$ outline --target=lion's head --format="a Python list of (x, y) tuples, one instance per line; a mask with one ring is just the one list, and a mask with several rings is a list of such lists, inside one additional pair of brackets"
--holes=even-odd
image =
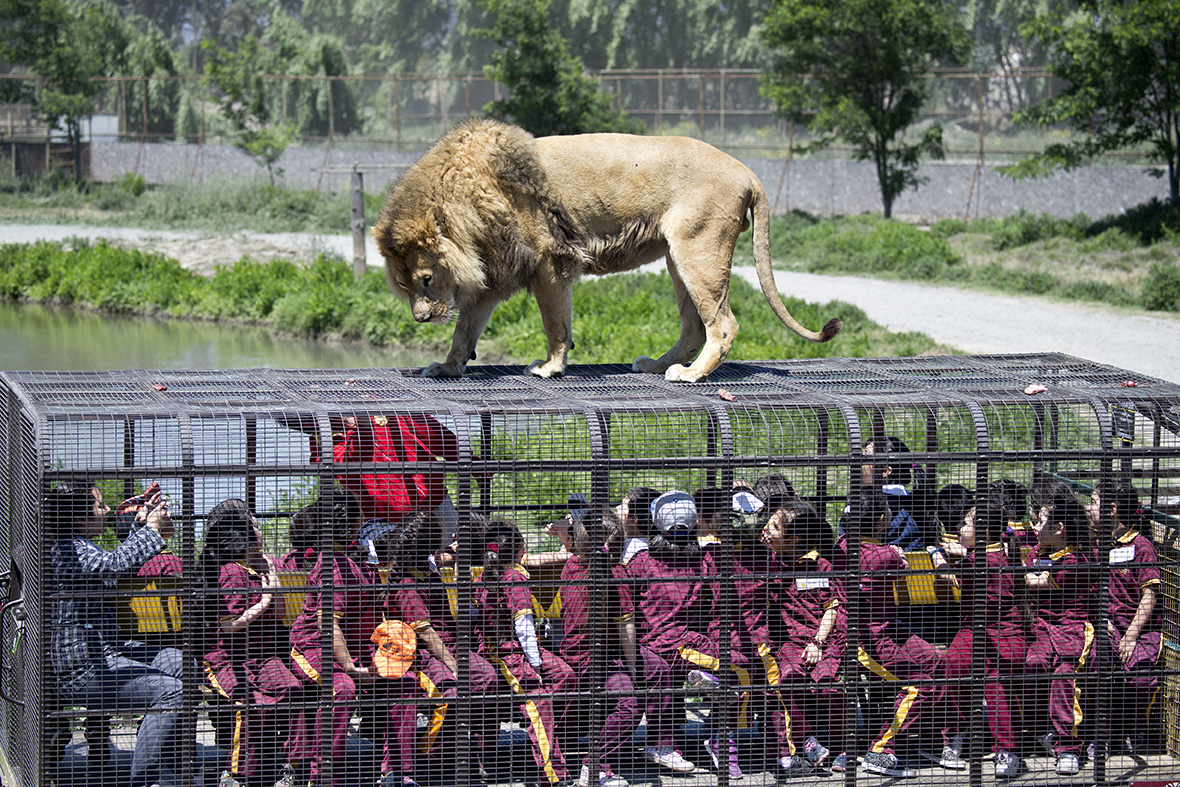
[[(464, 293), (482, 289), (483, 274), (478, 265), (472, 266), (463, 263), (471, 258), (453, 241), (444, 235), (433, 220), (420, 215), (407, 217), (396, 225), (397, 232), (383, 232), (381, 223), (373, 227), (373, 233), (385, 262), (386, 280), (391, 291), (409, 302), (413, 318), (418, 322), (444, 323), (450, 320), (455, 308), (463, 299)], [(456, 277), (456, 269), (466, 275)]]

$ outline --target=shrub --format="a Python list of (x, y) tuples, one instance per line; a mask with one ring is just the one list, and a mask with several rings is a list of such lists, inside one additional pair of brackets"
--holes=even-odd
[(990, 232), (993, 248), (1000, 251), (1059, 236), (1081, 241), (1090, 221), (1084, 214), (1080, 214), (1069, 220), (1060, 219), (1043, 213), (1037, 215), (1021, 210), (1018, 214), (1002, 219), (993, 225)]
[(1088, 229), (1087, 234), (1092, 236), (1100, 235), (1113, 228), (1121, 231), (1135, 240), (1141, 245), (1150, 245), (1180, 232), (1180, 205), (1154, 198), (1119, 214), (1105, 217), (1093, 223)]
[(1150, 268), (1143, 282), (1141, 289), (1141, 298), (1143, 306), (1149, 310), (1172, 311), (1180, 311), (1180, 265), (1165, 263), (1153, 263)]

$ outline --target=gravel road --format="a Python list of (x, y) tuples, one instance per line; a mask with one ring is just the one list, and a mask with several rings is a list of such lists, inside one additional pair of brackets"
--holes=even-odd
[[(1071, 304), (1037, 297), (991, 294), (947, 287), (840, 276), (829, 276), (778, 271), (775, 275), (781, 293), (816, 302), (843, 300), (862, 308), (871, 319), (894, 331), (918, 331), (937, 341), (968, 353), (1015, 353), (1058, 351), (1180, 383), (1180, 317), (1086, 304)], [(230, 264), (245, 254), (261, 259), (277, 256), (311, 256), (323, 250), (350, 260), (353, 240), (347, 235), (233, 233), (229, 235), (50, 225), (0, 225), (0, 242), (32, 242), (39, 239), (60, 240), (70, 237), (106, 238), (163, 252), (192, 268), (208, 272), (214, 264)], [(758, 286), (755, 269), (742, 267), (734, 271)], [(381, 262), (371, 239), (367, 239), (369, 264)]]

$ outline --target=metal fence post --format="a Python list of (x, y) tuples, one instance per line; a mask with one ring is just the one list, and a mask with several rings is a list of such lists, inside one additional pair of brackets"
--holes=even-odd
[(351, 201), (350, 222), (353, 240), (353, 260), (354, 278), (361, 279), (367, 271), (366, 261), (364, 202), (363, 173), (359, 171), (359, 163), (354, 162), (351, 178)]

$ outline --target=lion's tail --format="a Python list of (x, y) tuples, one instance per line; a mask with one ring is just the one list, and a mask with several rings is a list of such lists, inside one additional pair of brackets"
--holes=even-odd
[(768, 303), (783, 324), (804, 339), (815, 342), (827, 342), (842, 330), (842, 321), (837, 318), (830, 319), (818, 333), (803, 326), (791, 315), (783, 301), (775, 281), (771, 264), (769, 237), (769, 207), (765, 190), (756, 183), (750, 204), (753, 220), (753, 250), (760, 286)]

